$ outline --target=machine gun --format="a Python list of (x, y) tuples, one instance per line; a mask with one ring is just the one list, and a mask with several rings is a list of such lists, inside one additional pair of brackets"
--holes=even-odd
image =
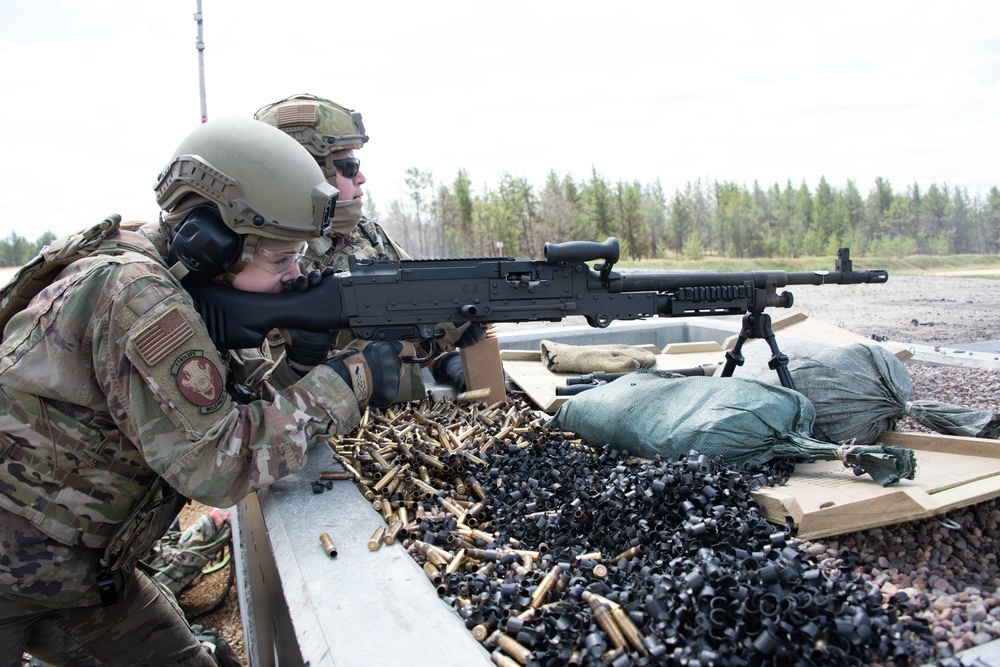
[[(884, 283), (888, 280), (887, 270), (853, 270), (848, 247), (840, 249), (834, 271), (787, 272), (775, 270), (743, 272), (652, 272), (620, 273), (612, 270), (620, 255), (619, 241), (613, 236), (602, 243), (577, 241), (544, 245), (544, 260), (518, 259), (512, 257), (398, 260), (349, 258), (349, 271), (332, 274), (307, 291), (269, 295), (239, 291), (216, 281), (189, 289), (214, 342), (220, 349), (257, 348), (273, 328), (292, 328), (314, 331), (351, 330), (363, 341), (391, 340), (434, 341), (439, 323), (506, 323), (562, 320), (568, 317), (583, 317), (592, 327), (606, 327), (616, 320), (637, 320), (658, 317), (745, 315), (737, 344), (728, 354), (724, 375), (731, 375), (736, 365), (743, 365), (742, 346), (749, 337), (766, 339), (773, 353), (772, 364), (784, 386), (792, 387), (785, 356), (780, 353), (765, 308), (791, 308), (794, 296), (777, 288), (793, 285)], [(586, 263), (601, 260), (591, 268)]]

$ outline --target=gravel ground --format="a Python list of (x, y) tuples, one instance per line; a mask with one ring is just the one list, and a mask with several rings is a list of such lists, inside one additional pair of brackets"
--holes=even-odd
[[(939, 664), (956, 664), (955, 653), (1000, 638), (1000, 501), (995, 499), (929, 519), (862, 531), (817, 541), (807, 546), (829, 569), (851, 568), (880, 587), (886, 600), (902, 591), (914, 605), (913, 617), (927, 621), (937, 644), (935, 648)], [(892, 276), (887, 284), (839, 288), (797, 288), (795, 304), (812, 317), (829, 321), (866, 337), (874, 335), (905, 343), (949, 346), (1000, 339), (1000, 284), (994, 279), (985, 278)], [(1000, 383), (996, 371), (908, 364), (915, 400), (934, 400), (980, 410), (1000, 411)], [(899, 423), (900, 430), (928, 431), (907, 418)]]

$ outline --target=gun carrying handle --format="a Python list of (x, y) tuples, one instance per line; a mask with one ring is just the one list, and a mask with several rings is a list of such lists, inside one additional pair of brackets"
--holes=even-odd
[(602, 259), (610, 265), (617, 263), (620, 257), (620, 246), (617, 238), (609, 237), (605, 242), (601, 243), (585, 241), (574, 241), (555, 244), (547, 242), (544, 246), (544, 256), (546, 264), (557, 264), (561, 262), (574, 263)]

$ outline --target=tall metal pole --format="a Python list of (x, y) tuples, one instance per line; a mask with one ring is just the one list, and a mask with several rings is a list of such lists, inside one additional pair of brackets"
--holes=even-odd
[(202, 4), (201, 0), (197, 0), (197, 10), (194, 16), (197, 26), (197, 30), (196, 47), (198, 51), (200, 91), (201, 117), (201, 123), (207, 123), (207, 110), (206, 91), (204, 67), (204, 48), (202, 18)]

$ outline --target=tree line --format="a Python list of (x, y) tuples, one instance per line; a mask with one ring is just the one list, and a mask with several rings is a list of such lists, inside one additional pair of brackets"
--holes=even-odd
[[(905, 256), (917, 254), (997, 254), (1000, 250), (1000, 190), (995, 185), (986, 196), (970, 196), (967, 189), (933, 183), (925, 189), (914, 183), (897, 192), (888, 180), (878, 177), (865, 195), (850, 179), (843, 188), (833, 187), (822, 177), (814, 189), (804, 183), (766, 186), (696, 180), (668, 195), (658, 180), (653, 183), (610, 181), (592, 168), (589, 178), (580, 180), (551, 171), (540, 189), (523, 178), (505, 174), (496, 185), (475, 194), (467, 170), (461, 169), (451, 184), (435, 182), (431, 172), (412, 167), (405, 174), (406, 198), (390, 200), (386, 215), (376, 210), (373, 200), (367, 200), (366, 214), (377, 221), (414, 257), (513, 255), (541, 258), (545, 242), (620, 238), (622, 257), (634, 260), (657, 258), (699, 259), (705, 256), (739, 258), (835, 255), (838, 247), (849, 246), (855, 256)], [(15, 233), (0, 241), (0, 267), (20, 266), (56, 237), (49, 231), (33, 243)]]
[(914, 183), (897, 192), (887, 179), (878, 178), (866, 194), (851, 180), (839, 189), (823, 179), (812, 189), (805, 182), (748, 186), (732, 182), (691, 182), (668, 195), (659, 181), (649, 184), (619, 181), (612, 183), (594, 169), (586, 180), (551, 172), (540, 189), (523, 178), (505, 174), (496, 185), (474, 195), (468, 173), (462, 168), (451, 184), (435, 183), (431, 172), (409, 167), (406, 172), (406, 197), (390, 201), (387, 214), (377, 213), (371, 201), (367, 211), (414, 257), (507, 255), (541, 257), (544, 243), (619, 237), (623, 258), (634, 260), (654, 258), (700, 259), (706, 255), (739, 258), (835, 255), (838, 247), (850, 246), (855, 256), (904, 256), (918, 254), (994, 254), (1000, 252), (1000, 190), (994, 186), (985, 197), (968, 195), (968, 189), (933, 183), (925, 189)]

